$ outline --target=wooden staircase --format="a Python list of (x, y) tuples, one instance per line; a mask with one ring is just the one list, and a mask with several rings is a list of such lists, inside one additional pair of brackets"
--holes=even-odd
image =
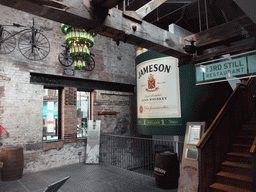
[(254, 117), (249, 121), (244, 122), (240, 131), (234, 142), (232, 143), (230, 148), (228, 152), (226, 153), (224, 162), (222, 162), (220, 170), (215, 176), (215, 181), (210, 187), (209, 191), (220, 192), (252, 192), (252, 187), (253, 183), (252, 176), (251, 155), (249, 152), (253, 142), (256, 135), (256, 118)]

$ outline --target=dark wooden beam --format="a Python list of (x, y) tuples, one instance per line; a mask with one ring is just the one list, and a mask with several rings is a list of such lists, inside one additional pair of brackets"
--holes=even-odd
[(221, 56), (227, 54), (234, 54), (239, 53), (250, 50), (256, 49), (256, 42), (255, 37), (254, 37), (238, 42), (236, 42), (234, 43), (229, 46), (225, 46), (225, 45), (220, 46), (205, 50), (205, 53), (201, 55), (195, 56), (192, 58), (193, 63), (196, 63), (211, 59), (212, 59), (215, 57)]
[(195, 43), (196, 47), (201, 48), (199, 47), (209, 46), (213, 45), (217, 43), (225, 43), (225, 42), (238, 37), (238, 38), (242, 38), (242, 35), (243, 37), (245, 31), (237, 21), (232, 21), (227, 23), (226, 23), (212, 28), (195, 34), (194, 34), (184, 38), (189, 41), (195, 41)]
[(39, 5), (42, 5), (49, 6), (62, 9), (66, 9), (67, 8), (66, 6), (54, 1), (48, 0), (27, 0), (29, 1)]
[[(110, 9), (114, 7), (119, 4), (119, 3), (123, 1), (124, 0), (91, 0), (90, 3), (96, 6), (99, 6), (103, 8)], [(87, 0), (83, 0), (85, 1)]]
[(103, 4), (102, 2), (102, 7), (106, 7), (106, 8), (110, 9), (114, 7), (119, 4), (119, 3), (123, 1), (124, 0), (109, 0), (105, 1)]
[(127, 43), (139, 46), (175, 57), (180, 58), (188, 55), (183, 49), (185, 43), (183, 38), (177, 36), (172, 34), (167, 31), (157, 27), (154, 25), (144, 21), (140, 25), (139, 23), (123, 16), (123, 12), (115, 8), (109, 10), (107, 15), (104, 21), (98, 19), (92, 11), (89, 0), (85, 0), (81, 2), (80, 0), (63, 0), (63, 8), (46, 5), (38, 4), (32, 1), (26, 0), (0, 0), (0, 4), (6, 6), (33, 14), (42, 17), (58, 22), (68, 24), (79, 28), (88, 29), (93, 32), (97, 32), (98, 34), (117, 39), (121, 37), (121, 40), (125, 39)]
[(107, 82), (95, 80), (86, 79), (71, 77), (53, 75), (38, 73), (30, 73), (30, 83), (35, 84), (39, 84), (44, 85), (50, 87), (57, 87), (55, 86), (62, 87), (75, 87), (79, 89), (79, 90), (90, 91), (96, 89), (103, 90), (127, 92), (134, 93), (134, 89), (135, 85), (112, 82)]

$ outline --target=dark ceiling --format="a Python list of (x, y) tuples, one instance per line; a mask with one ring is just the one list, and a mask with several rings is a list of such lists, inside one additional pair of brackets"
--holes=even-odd
[[(256, 49), (256, 15), (253, 10), (256, 10), (256, 0), (156, 0), (89, 0), (58, 0), (54, 1), (50, 0), (0, 0), (0, 4), (14, 8), (62, 23), (72, 24), (75, 27), (93, 31), (99, 34), (113, 39), (117, 44), (121, 41), (176, 57), (180, 59), (180, 65), (188, 63), (192, 61), (195, 63), (220, 57), (225, 54), (236, 54), (254, 49)], [(185, 31), (179, 29), (174, 31), (175, 35), (168, 34), (168, 38), (164, 36), (165, 32), (151, 25), (154, 25), (168, 31), (170, 24), (174, 24), (188, 31), (192, 34), (180, 33)], [(137, 11), (142, 7), (147, 7), (148, 15), (144, 16), (144, 12)], [(113, 9), (110, 15), (109, 9), (116, 7), (124, 12)], [(161, 6), (155, 6), (154, 10), (150, 12), (153, 3)], [(83, 16), (80, 15), (80, 6), (82, 5)], [(110, 17), (105, 24), (104, 22), (109, 14)], [(117, 22), (121, 26), (115, 26)], [(137, 25), (143, 26), (137, 29)], [(147, 33), (152, 33), (149, 35), (143, 35)], [(55, 2), (57, 1), (62, 2), (62, 4)]]
[[(233, 20), (246, 14), (232, 1), (226, 0), (183, 0), (185, 1), (177, 0), (169, 0), (161, 5), (156, 9), (146, 16), (143, 20), (153, 24), (163, 29), (168, 30), (168, 26), (173, 23), (174, 23), (187, 30), (192, 33), (196, 33), (222, 24)], [(125, 0), (125, 10), (131, 10), (135, 11), (141, 7), (149, 2), (151, 0)], [(123, 11), (124, 4), (122, 2), (118, 4), (118, 8)]]

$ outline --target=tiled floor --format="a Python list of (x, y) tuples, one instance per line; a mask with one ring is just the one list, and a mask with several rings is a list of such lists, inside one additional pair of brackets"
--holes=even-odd
[(166, 191), (173, 192), (177, 192), (177, 189), (164, 190), (157, 187), (155, 183), (155, 178), (137, 173), (125, 170), (109, 165), (105, 164), (95, 165), (86, 165), (83, 163), (78, 163), (80, 164), (75, 164), (61, 167), (45, 171), (29, 174), (24, 174), (22, 178), (18, 180), (14, 181), (4, 182), (0, 180), (0, 192), (39, 192), (43, 191), (48, 185), (68, 176), (71, 178), (60, 188), (59, 192), (162, 192)]

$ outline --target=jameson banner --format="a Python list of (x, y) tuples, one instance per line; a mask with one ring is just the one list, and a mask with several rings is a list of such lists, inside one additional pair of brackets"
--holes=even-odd
[(219, 62), (217, 62), (210, 64), (205, 63), (196, 65), (196, 83), (197, 85), (201, 84), (212, 83), (218, 81), (225, 81), (234, 79), (247, 77), (256, 72), (256, 54), (252, 55), (249, 55), (241, 57), (237, 57), (233, 59), (228, 60)]
[(100, 135), (100, 131), (101, 121), (99, 120), (89, 120), (88, 123), (88, 130), (87, 141), (86, 154), (85, 163), (88, 164), (99, 164), (99, 153)]
[[(138, 118), (166, 118), (181, 117), (180, 102), (179, 76), (179, 70), (177, 64), (177, 59), (172, 57), (164, 57), (146, 61), (141, 63), (137, 67), (137, 86)], [(149, 122), (144, 119), (142, 123)]]

